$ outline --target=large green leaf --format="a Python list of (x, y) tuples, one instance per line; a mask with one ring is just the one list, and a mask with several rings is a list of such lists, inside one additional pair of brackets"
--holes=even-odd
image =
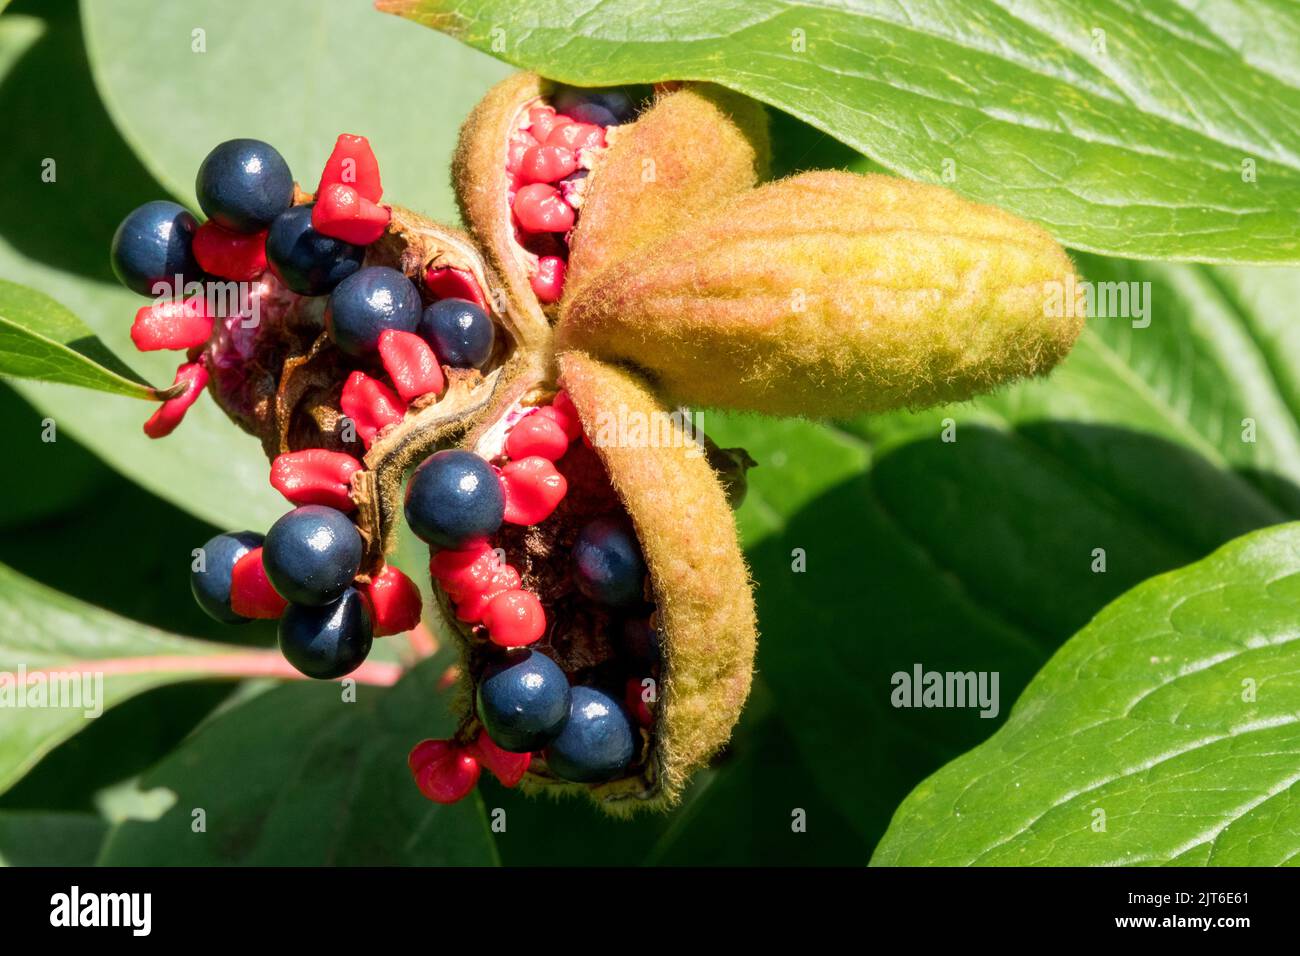
[(0, 376), (56, 382), (104, 392), (149, 400), (158, 400), (158, 392), (142, 380), (96, 339), (92, 331), (74, 315), (48, 296), (17, 284), (0, 280)]
[[(112, 829), (100, 861), (108, 865), (482, 865), (496, 862), (496, 852), (480, 800), (476, 797), (448, 807), (430, 803), (418, 793), (406, 765), (406, 753), (420, 738), (446, 736), (454, 729), (448, 698), (452, 692), (434, 689), (439, 674), (447, 663), (447, 656), (431, 658), (392, 688), (359, 687), (355, 702), (344, 701), (338, 686), (311, 683), (281, 687), (233, 707), (208, 723), (140, 780), (140, 789), (166, 788), (176, 794), (175, 804), (156, 821), (125, 821)], [(196, 812), (201, 809), (205, 830), (195, 832)]]
[(124, 619), (38, 584), (0, 564), (0, 698), (4, 732), (0, 736), (0, 791), (8, 788), (59, 743), (87, 727), (95, 716), (123, 701), (150, 688), (211, 674), (214, 659), (240, 656), (236, 648), (180, 637)]
[[(1085, 258), (1080, 265), (1092, 279), (1150, 282), (1151, 320), (1094, 318), (1071, 358), (1048, 380), (1027, 383), (965, 405), (824, 426), (793, 422), (771, 430), (754, 418), (706, 419), (706, 428), (724, 443), (746, 443), (761, 465), (750, 473), (750, 497), (741, 512), (756, 580), (761, 632), (759, 666), (816, 782), (869, 840), (882, 833), (897, 803), (923, 776), (988, 737), (1022, 688), (1053, 651), (1111, 600), (1152, 575), (1187, 564), (1244, 532), (1300, 516), (1300, 462), (1294, 381), (1300, 345), (1289, 318), (1300, 292), (1300, 272), (1139, 264)], [(920, 664), (932, 671), (999, 671), (1002, 714), (985, 720), (969, 709), (897, 709), (890, 705), (891, 676)], [(1105, 571), (1093, 571), (1096, 548), (1105, 549)], [(950, 420), (956, 441), (943, 441)]]
[(94, 863), (107, 829), (104, 821), (91, 813), (62, 813), (3, 811), (0, 815), (0, 865), (17, 866), (88, 866)]
[(675, 4), (670, 11), (647, 0), (540, 0), (380, 0), (378, 6), (428, 24), (509, 61), (564, 81), (589, 85), (681, 79), (713, 80), (793, 113), (908, 178), (947, 182), (968, 196), (1008, 208), (1044, 224), (1067, 245), (1123, 256), (1242, 262), (1300, 262), (1300, 88), (1300, 20), (1293, 3), (1234, 0), (1214, 4), (1097, 2), (1084, 5), (1057, 0), (1011, 5), (985, 0), (931, 0), (903, 5), (885, 0)]
[[(15, 185), (0, 204), (0, 276), (48, 293), (82, 319), (113, 354), (131, 357), (131, 365), (150, 381), (170, 384), (180, 357), (173, 353), (136, 353), (128, 335), (132, 317), (144, 300), (119, 287), (111, 274), (108, 252), (111, 236), (125, 211), (164, 192), (142, 169), (102, 109), (89, 74), (74, 0), (19, 5), (40, 16), (6, 13), (0, 20), (0, 113), (8, 122), (5, 148), (0, 151), (0, 178)], [(149, 441), (140, 428), (151, 411), (139, 402), (95, 395), (72, 386), (15, 380), (12, 387), (54, 420), (60, 434), (70, 435), (116, 469), (159, 496), (221, 527), (265, 529), (285, 508), (266, 480), (267, 466), (257, 440), (235, 429), (210, 400), (201, 399), (190, 411), (183, 426), (164, 441)], [(57, 78), (60, 101), (78, 104), (74, 115), (51, 107), (51, 77)], [(56, 180), (40, 181), (44, 160), (55, 159)]]
[(82, 2), (86, 37), (96, 81), (112, 116), (151, 172), (176, 196), (193, 205), (195, 175), (204, 156), (217, 142), (236, 137), (261, 137), (282, 151), (303, 188), (312, 191), (339, 132), (367, 135), (381, 164), (386, 199), (448, 222), (457, 216), (446, 170), (462, 120), (485, 90), (507, 72), (500, 64), (449, 39), (420, 34), (377, 14), (364, 2), (322, 3), (317, 0), (201, 0), (161, 5), (151, 0), (118, 0), (114, 3)]
[(1228, 545), (1204, 561), (1145, 583), (1115, 602), (1059, 651), (1025, 691), (1004, 727), (993, 738), (922, 783), (900, 807), (872, 862), (887, 865), (1275, 865), (1300, 861), (1300, 654), (1300, 524), (1253, 533)]

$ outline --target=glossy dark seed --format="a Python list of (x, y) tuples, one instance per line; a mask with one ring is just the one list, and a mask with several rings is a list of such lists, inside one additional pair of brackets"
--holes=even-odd
[(580, 530), (572, 551), (574, 578), (579, 590), (593, 600), (610, 607), (627, 607), (643, 599), (646, 567), (634, 532), (629, 522), (611, 518), (599, 518), (591, 521)]
[(125, 287), (141, 295), (154, 296), (159, 294), (156, 284), (166, 285), (165, 295), (183, 294), (183, 288), (176, 289), (176, 276), (181, 276), (181, 285), (201, 279), (202, 272), (192, 254), (192, 238), (199, 225), (194, 216), (178, 204), (166, 201), (153, 201), (144, 204), (128, 214), (117, 228), (111, 243), (111, 262), (114, 273)]
[(371, 355), (377, 350), (380, 333), (389, 329), (414, 333), (421, 318), (422, 305), (419, 293), (413, 282), (401, 272), (389, 267), (377, 266), (364, 268), (345, 279), (331, 292), (325, 314), (326, 328), (331, 338), (342, 351), (355, 356)]
[(290, 604), (279, 623), (279, 646), (282, 654), (294, 667), (307, 676), (319, 679), (339, 678), (356, 669), (366, 658), (372, 646), (372, 624), (360, 593), (354, 588), (348, 588), (335, 602), (319, 607)]
[(200, 166), (196, 180), (196, 192), (200, 206), (209, 218), (228, 230), (244, 233), (254, 233), (266, 228), (291, 205), (293, 194), (293, 178), (288, 166), (277, 150), (263, 141), (252, 139), (233, 139), (220, 144), (211, 151)]
[(200, 608), (211, 617), (223, 623), (232, 624), (246, 623), (249, 619), (236, 614), (231, 608), (230, 599), (232, 573), (235, 563), (247, 553), (263, 544), (263, 536), (250, 531), (240, 531), (221, 534), (213, 537), (202, 548), (202, 570), (191, 570), (191, 590)]
[(495, 327), (491, 319), (482, 308), (466, 299), (446, 298), (437, 301), (425, 308), (417, 331), (433, 348), (442, 363), (457, 368), (482, 368), (491, 356), (495, 340)]
[(572, 687), (570, 693), (570, 712), (563, 728), (543, 753), (548, 769), (565, 780), (587, 783), (605, 781), (617, 776), (626, 769), (634, 753), (634, 735), (628, 718), (617, 702), (605, 693), (589, 687)]
[(337, 600), (350, 585), (358, 572), (363, 555), (363, 543), (355, 526), (344, 513), (322, 505), (306, 505), (297, 508), (278, 519), (267, 533), (263, 553), (263, 564), (270, 583), (281, 596), (292, 603), (318, 607)]
[(588, 88), (563, 87), (557, 91), (553, 99), (553, 105), (557, 111), (578, 121), (603, 126), (626, 123), (635, 117), (638, 103), (629, 92), (618, 88)]
[(547, 655), (527, 650), (487, 667), (477, 689), (477, 711), (490, 737), (502, 749), (517, 753), (525, 753), (540, 749), (559, 733), (569, 713), (570, 691), (565, 673)]
[(330, 292), (342, 281), (359, 270), (364, 256), (364, 247), (353, 245), (322, 234), (311, 227), (312, 203), (293, 207), (276, 218), (269, 229), (266, 245), (267, 260), (272, 270), (284, 285), (300, 295), (316, 296)]
[(504, 515), (504, 496), (499, 479), (491, 466), (477, 454), (462, 450), (442, 450), (429, 457), (414, 472), (407, 486), (405, 501), (405, 514), (408, 525), (420, 540), (440, 548), (458, 549), (489, 537), (500, 528)]

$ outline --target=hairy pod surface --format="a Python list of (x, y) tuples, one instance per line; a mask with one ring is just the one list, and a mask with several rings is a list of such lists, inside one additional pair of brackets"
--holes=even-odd
[(1052, 285), (1064, 286), (1073, 269), (1067, 256), (1043, 230), (1003, 211), (964, 200), (948, 189), (883, 176), (818, 171), (747, 191), (699, 215), (682, 230), (606, 271), (564, 301), (557, 345), (644, 367), (673, 402), (742, 408), (776, 414), (839, 415), (960, 400), (1023, 376), (1045, 374), (1068, 352), (1082, 327), (1082, 319), (1046, 315)]
[[(560, 383), (571, 397), (618, 494), (637, 529), (656, 597), (657, 623), (665, 665), (658, 721), (657, 771), (659, 792), (650, 798), (671, 803), (691, 773), (727, 742), (750, 689), (756, 643), (756, 621), (749, 579), (727, 497), (698, 440), (684, 433), (681, 420), (633, 373), (605, 364), (577, 351), (560, 354)], [(671, 437), (656, 444), (606, 440), (613, 423), (639, 416), (652, 430)]]
[(759, 103), (709, 83), (662, 92), (652, 106), (615, 138), (586, 194), (581, 218), (574, 232), (567, 282), (570, 293), (610, 264), (626, 258), (685, 227), (697, 215), (756, 185), (768, 176), (770, 148), (766, 114)]

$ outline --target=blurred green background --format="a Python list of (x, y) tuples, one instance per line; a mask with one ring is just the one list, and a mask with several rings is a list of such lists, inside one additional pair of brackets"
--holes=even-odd
[[(160, 863), (865, 864), (899, 801), (931, 771), (993, 733), (1036, 668), (1107, 601), (1148, 576), (1186, 563), (1248, 529), (1300, 516), (1300, 402), (1287, 374), (1261, 390), (1242, 364), (1296, 350), (1284, 318), (1300, 287), (1295, 271), (1137, 263), (1078, 256), (1087, 276), (1152, 282), (1157, 323), (1140, 336), (1123, 319), (1095, 322), (1060, 373), (960, 407), (831, 424), (705, 413), (705, 428), (723, 444), (743, 444), (760, 463), (738, 518), (756, 581), (761, 635), (755, 692), (732, 743), (671, 815), (628, 822), (606, 820), (582, 802), (530, 801), (485, 780), (478, 799), (448, 810), (424, 803), (411, 785), (403, 754), (418, 739), (447, 732), (447, 698), (436, 686), (446, 655), (422, 664), (393, 689), (362, 688), (358, 705), (340, 705), (334, 686), (195, 680), (141, 692), (55, 747), (0, 797), (0, 857), (11, 863)], [(372, 12), (366, 3), (211, 1), (177, 4), (19, 0), (0, 17), (0, 107), (9, 135), (0, 160), (7, 195), (0, 207), (0, 276), (40, 289), (69, 307), (151, 382), (170, 382), (173, 359), (133, 353), (127, 334), (137, 301), (112, 283), (106, 250), (118, 219), (143, 200), (171, 196), (193, 206), (193, 173), (211, 145), (235, 135), (265, 138), (280, 148), (301, 180), (313, 179), (339, 131), (369, 135), (383, 166), (387, 199), (454, 222), (447, 164), (461, 118), (506, 67), (435, 33)], [(189, 552), (219, 530), (266, 527), (282, 509), (257, 446), (203, 400), (175, 436), (153, 444), (141, 435), (145, 404), (33, 383), (0, 384), (0, 404), (9, 442), (0, 525), (0, 563), (83, 602), (173, 634), (269, 648), (271, 627), (219, 628), (194, 607), (187, 582)], [(974, 711), (892, 709), (890, 675), (919, 663), (930, 669), (1000, 672), (1001, 717), (982, 721)], [(778, 171), (833, 165), (866, 170), (865, 160), (791, 117), (773, 115)], [(36, 622), (2, 611), (4, 661), (21, 661)], [(15, 712), (0, 712), (0, 751), (23, 740)], [(1246, 447), (1235, 436), (1243, 416), (1258, 419), (1265, 441)], [(420, 579), (420, 552), (406, 547), (397, 562)], [(1106, 573), (1090, 568), (1096, 547), (1108, 552)], [(56, 422), (58, 442), (40, 440), (45, 419)], [(54, 183), (39, 177), (46, 158), (58, 163)], [(207, 831), (193, 831), (194, 808), (205, 810)], [(940, 440), (950, 420), (959, 441)]]

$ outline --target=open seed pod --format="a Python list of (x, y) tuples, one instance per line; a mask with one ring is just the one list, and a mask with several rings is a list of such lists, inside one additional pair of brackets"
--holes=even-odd
[[(492, 541), (528, 590), (540, 596), (548, 627), (542, 640), (530, 646), (558, 663), (572, 683), (617, 690), (621, 703), (625, 686), (652, 691), (629, 765), (613, 779), (590, 783), (568, 782), (550, 769), (545, 758), (534, 758), (523, 780), (526, 789), (581, 790), (614, 814), (671, 805), (689, 775), (727, 741), (749, 691), (756, 635), (749, 580), (726, 495), (700, 438), (685, 419), (664, 406), (634, 374), (572, 351), (558, 356), (558, 385), (571, 398), (591, 447), (580, 440), (555, 464), (569, 491), (546, 519), (528, 526), (506, 524)], [(630, 520), (647, 568), (643, 592), (628, 606), (612, 608), (583, 594), (573, 567), (574, 540), (583, 527), (604, 519)], [(509, 431), (529, 412), (524, 402), (545, 394), (533, 391), (485, 416), (463, 445), (489, 461), (502, 460)], [(479, 628), (465, 628), (467, 720), (460, 736), (471, 741), (480, 733), (472, 692), (488, 666), (510, 656)], [(625, 638), (626, 627), (648, 622), (658, 647), (650, 660)], [(658, 436), (653, 442), (637, 440), (629, 431), (639, 426)], [(457, 617), (457, 606), (440, 590), (448, 619)]]
[[(234, 421), (259, 438), (269, 458), (312, 448), (363, 455), (366, 468), (353, 478), (352, 497), (358, 508), (356, 522), (367, 545), (364, 567), (368, 572), (382, 567), (395, 530), (393, 501), (399, 501), (404, 473), (458, 433), (488, 405), (497, 384), (511, 377), (526, 359), (512, 344), (519, 331), (508, 314), (495, 311), (489, 291), (496, 285), (472, 242), (462, 232), (439, 225), (399, 207), (392, 207), (391, 221), (383, 236), (366, 248), (365, 266), (390, 266), (408, 275), (432, 299), (453, 293), (480, 302), (502, 330), (493, 357), (483, 370), (447, 368), (447, 391), (414, 399), (397, 421), (380, 429), (367, 450), (348, 422), (340, 400), (347, 378), (359, 368), (382, 377), (383, 370), (377, 359), (363, 363), (342, 353), (330, 340), (324, 326), (325, 297), (296, 295), (268, 271), (256, 282), (250, 299), (221, 319), (200, 357), (210, 372), (208, 391)], [(309, 202), (312, 196), (298, 191), (297, 204)]]
[[(572, 685), (604, 688), (625, 707), (635, 731), (635, 749), (625, 766), (605, 780), (567, 781), (542, 754), (533, 758), (522, 780), (526, 789), (584, 792), (604, 809), (617, 814), (671, 805), (689, 776), (727, 741), (749, 690), (756, 634), (751, 591), (723, 483), (712, 465), (708, 440), (661, 402), (634, 373), (573, 352), (556, 356), (550, 349), (554, 297), (536, 291), (539, 260), (558, 252), (566, 257), (565, 290), (683, 221), (690, 207), (707, 208), (756, 184), (767, 171), (766, 120), (759, 105), (716, 87), (663, 88), (633, 121), (606, 128), (607, 145), (580, 150), (578, 212), (565, 249), (553, 236), (524, 230), (512, 206), (521, 186), (510, 166), (521, 142), (544, 121), (556, 88), (526, 73), (499, 84), (470, 116), (453, 167), (464, 216), (503, 288), (507, 304), (542, 359), (498, 387), (491, 407), (478, 417), (463, 447), (510, 470), (510, 432), (561, 394), (568, 395), (584, 436), (554, 463), (568, 491), (545, 518), (527, 525), (505, 524), (491, 542), (545, 611), (546, 633), (532, 648), (558, 663)], [(576, 539), (586, 525), (606, 519), (631, 523), (647, 572), (632, 607), (611, 607), (582, 593), (572, 565)], [(458, 738), (470, 746), (483, 735), (476, 691), (486, 669), (510, 655), (492, 641), (492, 627), (461, 626), (468, 680), (462, 699), (466, 713)], [(650, 661), (624, 638), (625, 629), (646, 626), (656, 647)], [(655, 432), (654, 442), (617, 429), (632, 420)], [(438, 589), (449, 619), (468, 616), (445, 591)], [(722, 456), (722, 476), (731, 478), (738, 470)], [(435, 550), (432, 573), (437, 583), (441, 558)], [(644, 687), (650, 700), (628, 699)]]
[[(362, 577), (380, 572), (403, 512), (403, 479), (438, 448), (458, 444), (500, 468), (508, 485), (511, 458), (507, 444), (514, 426), (567, 391), (573, 413), (571, 444), (553, 465), (570, 490), (550, 514), (506, 522), (494, 538), (522, 589), (540, 598), (546, 632), (532, 647), (555, 660), (574, 684), (604, 687), (631, 718), (635, 750), (620, 772), (596, 782), (564, 780), (540, 754), (523, 778), (527, 788), (586, 793), (610, 812), (670, 805), (689, 775), (727, 741), (748, 692), (756, 636), (752, 597), (727, 499), (748, 458), (738, 451), (729, 457), (647, 391), (636, 375), (574, 352), (558, 357), (552, 350), (551, 316), (558, 304), (540, 300), (534, 286), (541, 252), (562, 256), (574, 282), (682, 220), (682, 202), (705, 208), (756, 184), (767, 170), (766, 122), (761, 106), (712, 87), (663, 89), (575, 152), (586, 175), (577, 178), (579, 225), (567, 235), (524, 231), (510, 201), (520, 185), (507, 144), (533, 131), (557, 88), (525, 74), (499, 85), (466, 123), (455, 165), (458, 194), (476, 242), (397, 207), (383, 236), (367, 248), (365, 264), (395, 267), (417, 283), (428, 301), (453, 292), (482, 303), (499, 327), (497, 352), (481, 373), (447, 367), (447, 391), (418, 398), (367, 438), (362, 468), (351, 475), (348, 491), (367, 548)], [(242, 315), (225, 321), (206, 350), (214, 396), (237, 422), (260, 437), (269, 457), (311, 449), (355, 453), (358, 446), (340, 395), (358, 368), (382, 379), (383, 366), (342, 353), (323, 327), (323, 299), (295, 295), (268, 273), (259, 282), (260, 321), (250, 328)], [(571, 568), (574, 539), (591, 519), (613, 519), (632, 528), (646, 568), (636, 601), (613, 608), (580, 593)], [(483, 597), (445, 590), (435, 571), (450, 549), (433, 547), (434, 590), (464, 651), (464, 713), (456, 741), (465, 749), (483, 736), (474, 691), (485, 666), (509, 653), (493, 642)], [(664, 442), (586, 434), (609, 420), (644, 420), (666, 436)], [(634, 626), (655, 645), (632, 655), (621, 635)], [(673, 148), (678, 138), (711, 129), (694, 151)], [(631, 698), (631, 679), (648, 684), (646, 699)], [(641, 181), (642, 159), (651, 159), (655, 174)], [(635, 188), (637, 202), (620, 201), (620, 190)], [(690, 524), (679, 520), (683, 507), (696, 517)]]
[[(383, 577), (401, 520), (431, 545), (430, 572), (436, 598), (462, 653), (458, 730), (452, 739), (419, 744), (409, 761), (424, 794), (445, 803), (467, 795), (485, 765), (510, 787), (585, 795), (611, 814), (671, 806), (691, 774), (727, 743), (748, 692), (757, 637), (751, 587), (729, 508), (743, 496), (748, 455), (710, 443), (681, 402), (792, 414), (837, 414), (962, 398), (1024, 375), (1043, 374), (1069, 350), (1079, 324), (1043, 315), (1044, 285), (1068, 280), (1070, 261), (1041, 229), (941, 189), (880, 177), (818, 172), (767, 185), (769, 134), (761, 105), (707, 84), (666, 84), (651, 90), (576, 90), (521, 73), (496, 86), (467, 119), (452, 167), (468, 236), (394, 207), (381, 235), (366, 247), (364, 264), (390, 266), (412, 280), (428, 308), (447, 298), (475, 301), (495, 328), (492, 352), (472, 368), (443, 362), (446, 388), (409, 394), (391, 357), (348, 354), (322, 322), (323, 300), (294, 294), (268, 272), (256, 283), (260, 322), (249, 323), (247, 308), (221, 322), (201, 354), (215, 399), (276, 458), (271, 480), (296, 504), (323, 499), (352, 515), (365, 547), (356, 578), (379, 633), (384, 612)], [(541, 682), (555, 692), (545, 726), (516, 727), (515, 698)], [(286, 455), (342, 453), (315, 486), (277, 472)], [(231, 603), (276, 615), (285, 603), (264, 587)], [(538, 669), (500, 695), (498, 677), (520, 664)], [(420, 609), (406, 590), (404, 622)], [(237, 580), (265, 581), (246, 567)]]

